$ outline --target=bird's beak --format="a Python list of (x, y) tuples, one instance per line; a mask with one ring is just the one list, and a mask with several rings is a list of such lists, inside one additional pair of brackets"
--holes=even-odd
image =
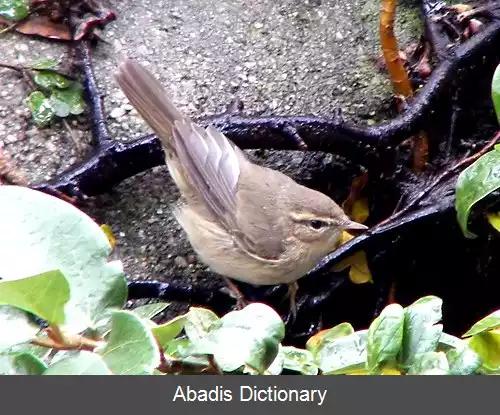
[(358, 230), (359, 231), (368, 229), (368, 227), (364, 225), (354, 221), (349, 220), (345, 222), (344, 222), (343, 226), (346, 231)]

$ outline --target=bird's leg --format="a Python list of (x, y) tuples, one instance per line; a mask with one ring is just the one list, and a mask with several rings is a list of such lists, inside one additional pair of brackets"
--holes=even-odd
[(298, 288), (298, 282), (288, 283), (288, 293), (290, 304), (289, 314), (287, 318), (287, 323), (290, 322), (294, 322), (296, 318), (297, 313), (296, 300), (296, 295)]
[(229, 290), (229, 295), (230, 293), (231, 297), (235, 298), (237, 302), (236, 305), (237, 309), (241, 309), (248, 305), (247, 301), (239, 289), (229, 278), (225, 277), (223, 277), (224, 280)]

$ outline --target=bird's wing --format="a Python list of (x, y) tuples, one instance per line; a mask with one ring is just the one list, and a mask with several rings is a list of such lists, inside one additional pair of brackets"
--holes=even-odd
[(207, 206), (215, 215), (222, 225), (230, 231), (235, 225), (234, 220), (234, 213), (236, 209), (236, 194), (240, 171), (240, 161), (233, 146), (223, 134), (211, 127), (205, 129), (190, 121), (184, 120), (174, 122), (173, 134), (174, 144), (180, 161), (192, 185), (196, 188), (197, 192)]

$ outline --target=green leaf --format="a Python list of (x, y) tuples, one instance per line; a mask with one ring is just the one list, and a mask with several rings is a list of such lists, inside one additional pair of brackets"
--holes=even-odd
[(499, 64), (496, 69), (493, 76), (492, 85), (492, 99), (494, 107), (497, 117), (499, 124), (500, 122), (500, 64)]
[(19, 344), (12, 347), (6, 350), (4, 354), (15, 354), (24, 353), (33, 355), (39, 359), (44, 360), (53, 349), (45, 347), (29, 344), (31, 343), (25, 343), (23, 344)]
[(187, 337), (181, 337), (173, 340), (169, 342), (167, 346), (164, 350), (165, 355), (175, 359), (189, 364), (201, 366), (208, 366), (209, 362), (206, 356), (191, 356), (190, 351), (192, 347), (190, 342)]
[(330, 341), (342, 337), (350, 335), (354, 333), (354, 329), (351, 324), (344, 322), (330, 329), (321, 331), (310, 338), (308, 340), (306, 344), (306, 349), (312, 353), (314, 357), (315, 357), (318, 350), (325, 341)]
[(0, 229), (9, 238), (0, 238), (0, 250), (2, 257), (0, 264), (0, 277), (6, 280), (13, 280), (57, 269), (66, 277), (70, 287), (71, 297), (65, 308), (66, 318), (63, 329), (70, 333), (78, 333), (93, 325), (105, 309), (112, 307), (121, 308), (125, 305), (127, 288), (120, 261), (107, 262), (111, 248), (105, 235), (94, 221), (80, 210), (68, 203), (50, 195), (24, 187), (0, 185)]
[(168, 344), (171, 341), (179, 335), (182, 331), (186, 320), (186, 316), (179, 316), (165, 323), (152, 328), (151, 330), (153, 334), (162, 348), (165, 348)]
[(0, 16), (10, 20), (16, 21), (21, 20), (27, 17), (29, 13), (29, 0), (0, 0)]
[(39, 70), (35, 75), (33, 79), (35, 83), (43, 88), (49, 89), (58, 88), (63, 88), (61, 89), (67, 88), (71, 85), (71, 81), (65, 77), (57, 73), (50, 71)]
[(68, 282), (62, 273), (57, 270), (42, 273), (31, 277), (8, 281), (0, 281), (0, 304), (13, 306), (32, 313), (45, 320), (50, 324), (58, 325), (64, 322), (65, 317), (64, 312), (64, 306), (69, 301), (70, 295), (70, 290)]
[(103, 358), (95, 353), (85, 351), (81, 351), (75, 356), (71, 356), (63, 358), (50, 366), (42, 375), (112, 375)]
[(465, 341), (457, 337), (450, 335), (446, 333), (442, 332), (439, 341), (436, 351), (442, 351), (446, 352), (452, 349), (456, 349), (461, 350), (468, 345)]
[(416, 357), (411, 367), (409, 368), (408, 375), (445, 375), (449, 374), (449, 365), (446, 356), (443, 352), (436, 352), (432, 351), (421, 354)]
[(28, 353), (16, 353), (9, 356), (12, 366), (15, 371), (17, 375), (39, 375), (43, 374), (47, 367), (40, 359), (32, 354)]
[(51, 107), (56, 115), (59, 117), (63, 118), (67, 117), (70, 113), (70, 107), (66, 102), (62, 101), (57, 98), (52, 94), (49, 99)]
[(366, 350), (368, 330), (361, 330), (349, 335), (333, 339), (327, 339), (321, 343), (316, 351), (315, 360), (318, 365), (324, 374), (341, 374), (350, 372), (350, 371), (364, 368), (367, 356), (367, 350)]
[(34, 338), (40, 329), (37, 325), (35, 325), (31, 317), (24, 311), (8, 306), (0, 306), (0, 351), (6, 350), (15, 345), (30, 341)]
[(317, 375), (319, 370), (317, 365), (315, 364), (314, 359), (312, 353), (306, 350), (300, 349), (290, 346), (285, 346), (281, 348), (284, 357), (283, 364), (283, 368), (294, 371), (299, 372), (305, 375)]
[(28, 100), (28, 105), (33, 115), (35, 123), (39, 126), (46, 126), (53, 120), (54, 116), (54, 112), (51, 106), (49, 101), (42, 92), (38, 91), (34, 91), (29, 95)]
[(402, 306), (398, 304), (390, 304), (382, 310), (381, 314), (373, 321), (368, 330), (367, 343), (367, 370), (372, 373), (376, 373), (380, 367), (382, 363), (387, 362), (396, 357), (402, 346), (403, 331), (405, 319), (405, 312)]
[(285, 334), (284, 325), (279, 315), (269, 306), (259, 303), (253, 303), (239, 311), (230, 312), (220, 319), (220, 327), (210, 330), (206, 336), (195, 340), (190, 337), (192, 344), (191, 354), (198, 354), (213, 355), (220, 368), (227, 372), (231, 372), (247, 365), (261, 373), (265, 371), (275, 359), (278, 353), (280, 343), (283, 339)]
[(418, 355), (436, 350), (440, 340), (443, 328), (441, 324), (435, 324), (442, 319), (442, 300), (434, 296), (427, 296), (418, 300), (408, 307), (405, 308), (405, 319), (403, 335), (403, 345), (399, 359), (405, 369), (413, 365), (414, 361)]
[(157, 315), (163, 311), (168, 307), (169, 307), (170, 303), (158, 302), (160, 303), (153, 303), (140, 306), (132, 310), (133, 313), (142, 318), (146, 319), (150, 319)]
[(160, 364), (160, 354), (157, 346), (156, 341), (149, 328), (143, 323), (141, 319), (129, 311), (115, 311), (112, 316), (111, 327), (111, 331), (106, 346), (101, 350), (97, 351), (102, 357), (106, 364), (114, 374), (121, 375), (135, 375), (152, 374), (153, 370)]
[(500, 328), (500, 310), (497, 310), (476, 323), (462, 336), (463, 338), (472, 336), (484, 332), (498, 328)]
[(476, 203), (492, 192), (500, 188), (500, 152), (497, 145), (493, 150), (485, 154), (468, 167), (461, 172), (458, 178), (456, 186), (456, 199), (455, 206), (457, 213), (457, 219), (464, 234), (467, 238), (474, 238), (476, 235), (467, 230), (467, 224), (471, 208)]
[[(80, 84), (75, 82), (65, 89), (54, 89), (50, 98), (51, 105), (55, 107), (60, 109), (62, 113), (65, 113), (67, 108), (68, 113), (73, 115), (77, 115), (81, 114), (85, 110), (86, 106), (85, 102), (83, 98), (83, 89)], [(60, 115), (63, 117), (68, 115)]]
[(221, 326), (221, 321), (212, 311), (203, 308), (191, 307), (189, 311), (186, 315), (186, 320), (184, 326), (184, 330), (188, 338), (193, 342), (203, 338), (211, 331)]
[(40, 69), (38, 70), (45, 69), (52, 69), (56, 67), (58, 63), (56, 60), (50, 59), (41, 59), (32, 64), (31, 67), (33, 69)]
[(463, 349), (456, 350), (454, 349), (450, 350), (446, 353), (446, 357), (448, 361), (449, 367), (449, 375), (471, 375), (475, 373), (481, 366), (482, 362), (478, 354), (473, 351), (468, 347), (464, 347)]
[(277, 355), (273, 362), (272, 362), (264, 372), (260, 373), (260, 371), (254, 369), (247, 366), (243, 369), (244, 373), (248, 373), (252, 375), (280, 375), (283, 370), (284, 361), (285, 357), (283, 350), (283, 346), (279, 345), (279, 350)]
[(469, 347), (478, 354), (483, 363), (481, 369), (487, 372), (495, 372), (500, 370), (500, 333), (494, 332), (481, 332), (481, 333), (473, 335), (469, 342)]

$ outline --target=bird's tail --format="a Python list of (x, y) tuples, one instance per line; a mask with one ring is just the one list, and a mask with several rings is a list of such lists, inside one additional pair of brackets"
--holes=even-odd
[(172, 131), (174, 122), (188, 119), (177, 108), (167, 95), (165, 90), (157, 79), (141, 65), (127, 57), (119, 66), (115, 74), (115, 79), (132, 105), (153, 130), (161, 141), (165, 149), (172, 149)]

